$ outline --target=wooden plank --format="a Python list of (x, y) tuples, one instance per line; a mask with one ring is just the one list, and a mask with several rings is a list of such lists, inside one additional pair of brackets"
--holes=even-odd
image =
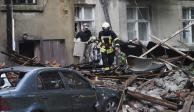
[(168, 38), (161, 42), (156, 45), (143, 54), (139, 57), (143, 57), (155, 49), (159, 46), (162, 45), (168, 41), (173, 38), (177, 35), (184, 31), (186, 29), (190, 27), (194, 24), (194, 22), (191, 23), (185, 27), (177, 31)]
[[(190, 56), (184, 53), (173, 47), (167, 43), (163, 43), (164, 45), (178, 53), (183, 56), (189, 59), (194, 62), (194, 58), (193, 58)], [(155, 36), (151, 35), (151, 37), (155, 39), (161, 43), (163, 41), (161, 40)]]
[(123, 100), (125, 96), (125, 92), (126, 88), (130, 85), (136, 80), (137, 76), (133, 76), (131, 77), (130, 77), (126, 80), (125, 85), (125, 87), (122, 93), (118, 106), (116, 112), (119, 112), (120, 109), (122, 104), (123, 104)]
[[(32, 61), (30, 60), (29, 60), (25, 62), (21, 65), (24, 66), (30, 63)], [(33, 57), (32, 59), (35, 63), (35, 59), (38, 57)]]
[(194, 98), (192, 95), (189, 95), (189, 96), (185, 98), (185, 102), (183, 108), (181, 112), (190, 112), (191, 105), (193, 101), (193, 97)]
[(168, 109), (177, 110), (177, 106), (176, 103), (171, 102), (164, 100), (159, 99), (154, 97), (142, 94), (141, 93), (128, 90), (127, 94), (130, 95), (130, 96), (140, 100), (144, 100), (152, 103), (164, 106), (170, 108)]

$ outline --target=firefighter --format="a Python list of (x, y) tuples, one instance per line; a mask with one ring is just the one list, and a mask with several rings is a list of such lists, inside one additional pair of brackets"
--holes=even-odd
[(110, 68), (112, 65), (114, 61), (114, 51), (113, 47), (116, 42), (118, 39), (117, 35), (110, 29), (110, 24), (108, 22), (104, 22), (102, 25), (102, 31), (99, 32), (99, 37), (98, 35), (99, 41), (100, 50), (102, 57), (103, 65), (105, 70), (110, 70)]

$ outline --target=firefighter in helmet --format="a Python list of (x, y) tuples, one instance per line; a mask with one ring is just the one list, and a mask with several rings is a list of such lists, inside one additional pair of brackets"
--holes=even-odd
[(110, 29), (110, 24), (108, 22), (104, 22), (102, 25), (102, 31), (99, 32), (99, 37), (98, 35), (99, 41), (100, 51), (102, 55), (102, 59), (104, 68), (106, 70), (110, 70), (110, 68), (112, 65), (114, 61), (114, 51), (113, 47), (116, 42), (118, 39), (117, 35)]

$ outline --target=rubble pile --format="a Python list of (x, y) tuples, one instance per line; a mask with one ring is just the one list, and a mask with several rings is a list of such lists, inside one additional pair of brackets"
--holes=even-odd
[[(115, 90), (121, 93), (121, 97), (120, 101), (121, 102), (120, 107), (118, 105), (119, 110), (122, 110), (122, 112), (159, 112), (174, 111), (185, 112), (185, 105), (187, 102), (188, 97), (191, 97), (191, 95), (194, 95), (192, 92), (194, 88), (194, 82), (190, 75), (183, 71), (185, 70), (176, 69), (174, 70), (169, 70), (164, 73), (150, 74), (127, 75), (119, 76), (100, 76), (93, 78), (91, 78), (91, 81), (97, 85), (97, 86), (104, 87)], [(190, 103), (189, 110), (192, 105), (192, 103)], [(125, 97), (123, 99), (122, 96), (123, 96)], [(148, 77), (145, 76), (150, 76)]]
[[(161, 105), (156, 102), (152, 101), (143, 100), (141, 99), (133, 98), (133, 96), (134, 95), (130, 95), (125, 99), (127, 100), (126, 104), (123, 105), (123, 111), (136, 112), (151, 112), (166, 111), (167, 109), (178, 110), (180, 109), (181, 111), (183, 105), (185, 101), (184, 100), (189, 94), (191, 92), (189, 88), (188, 89), (189, 83), (190, 81), (188, 76), (182, 71), (176, 70), (178, 71), (173, 71), (166, 74), (166, 76), (159, 78), (154, 78), (150, 80), (147, 81), (141, 85), (137, 87), (129, 86), (127, 89), (129, 94), (131, 91), (131, 94), (134, 92), (134, 94), (146, 95), (149, 96), (159, 99), (163, 102), (165, 101), (163, 100), (171, 101), (166, 103), (168, 104), (166, 105)], [(173, 107), (170, 106), (171, 102), (174, 106), (175, 107), (171, 106)]]
[[(183, 112), (189, 112), (192, 107), (192, 103), (194, 95), (193, 91), (194, 89), (194, 81), (192, 75), (187, 70), (182, 67), (179, 67), (170, 63), (172, 66), (168, 64), (161, 65), (161, 63), (158, 64), (161, 66), (156, 67), (155, 62), (149, 59), (148, 64), (154, 66), (146, 66), (141, 64), (148, 59), (143, 59), (137, 58), (137, 60), (130, 59), (134, 62), (132, 64), (136, 66), (126, 66), (130, 72), (121, 72), (124, 74), (116, 74), (112, 71), (106, 75), (100, 71), (93, 72), (93, 69), (83, 69), (84, 67), (76, 69), (84, 74), (88, 71), (84, 76), (88, 78), (96, 85), (101, 87), (105, 87), (120, 92), (121, 96), (117, 111), (118, 112), (122, 110), (122, 112), (161, 112), (159, 111), (165, 112), (169, 111), (172, 112), (176, 111)], [(136, 71), (141, 70), (137, 67), (141, 68), (142, 71)], [(138, 66), (135, 65), (138, 63)]]

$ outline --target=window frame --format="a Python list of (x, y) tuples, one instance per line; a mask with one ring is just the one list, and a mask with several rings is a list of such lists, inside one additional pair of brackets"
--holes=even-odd
[[(191, 10), (193, 9), (194, 11), (194, 7), (182, 7), (182, 19), (181, 18), (182, 22), (182, 27), (184, 28), (185, 27), (184, 24), (185, 22), (187, 27), (188, 24), (186, 24), (192, 21), (194, 21), (194, 17), (192, 20)], [(192, 32), (192, 26), (186, 29), (182, 32), (182, 41), (187, 44), (193, 44), (194, 42), (194, 34)], [(189, 18), (187, 19), (188, 18), (184, 18), (184, 14), (183, 13), (184, 13), (184, 9), (188, 10), (190, 12), (188, 12), (189, 14)], [(186, 32), (189, 32), (190, 37), (189, 35), (188, 39), (187, 36), (184, 36)]]
[[(67, 88), (71, 90), (84, 89), (92, 89), (92, 87), (89, 81), (82, 77), (78, 72), (71, 70), (61, 70), (59, 73), (61, 76), (65, 86), (67, 86)], [(73, 88), (68, 85), (65, 84), (67, 84), (66, 81), (64, 74), (63, 73), (65, 72), (69, 72), (74, 73), (76, 77), (77, 77), (83, 81), (84, 81), (84, 84), (85, 82), (88, 87), (76, 88), (76, 84), (74, 88)]]
[[(80, 31), (83, 24), (86, 23), (91, 23), (91, 26), (89, 26), (90, 28), (89, 29), (94, 32), (95, 24), (95, 5), (75, 5), (75, 11), (74, 19), (76, 24), (77, 24), (77, 27), (75, 26), (77, 29), (76, 33)], [(92, 15), (92, 19), (85, 19), (85, 8), (91, 8), (92, 12), (91, 10), (92, 14), (90, 15)], [(78, 12), (76, 12), (77, 11), (76, 8), (80, 7), (78, 8), (80, 8), (80, 13)], [(77, 18), (76, 14), (78, 13), (79, 16), (79, 13), (81, 17), (79, 18), (80, 17)]]
[[(13, 7), (13, 11), (16, 12), (43, 12), (44, 8), (46, 4), (43, 3), (43, 0), (36, 0), (36, 3), (34, 4), (14, 4)], [(6, 11), (7, 9), (6, 8), (6, 4), (4, 0), (0, 0), (1, 7), (1, 11)]]
[[(15, 70), (13, 71), (9, 71), (1, 72), (0, 75), (1, 79), (3, 74), (4, 74), (4, 78), (3, 76), (5, 82), (6, 79), (7, 81), (6, 82), (10, 84), (10, 87), (17, 87), (20, 82), (25, 76), (27, 72), (19, 71)], [(12, 73), (16, 76), (11, 78), (10, 76), (9, 78), (8, 75), (9, 73)], [(14, 81), (16, 82), (11, 82)]]
[[(66, 87), (62, 78), (59, 72), (57, 71), (59, 70), (51, 70), (47, 71), (43, 71), (38, 73), (36, 77), (36, 86), (37, 90), (42, 91), (49, 91), (58, 90), (62, 90), (66, 88)], [(45, 89), (45, 87), (40, 77), (41, 74), (46, 74), (44, 73), (48, 74), (46, 73), (53, 73), (51, 72), (56, 72), (60, 78), (62, 82), (63, 86), (63, 87), (58, 88), (54, 89)], [(42, 86), (42, 88), (38, 88), (38, 86), (39, 80), (38, 82), (39, 78)]]
[[(37, 5), (38, 4), (38, 0), (32, 0), (33, 1), (33, 3), (29, 3), (29, 0), (25, 0), (25, 3), (19, 3), (19, 1), (18, 0), (15, 0), (16, 3), (13, 3), (14, 5)], [(18, 2), (18, 3), (17, 3)]]
[[(135, 8), (135, 17), (136, 18), (132, 19), (127, 18), (127, 25), (129, 24), (132, 23), (130, 24), (135, 24), (134, 28), (135, 36), (131, 38), (131, 36), (130, 38), (128, 33), (129, 33), (128, 29), (129, 31), (128, 25), (127, 28), (127, 33), (128, 39), (133, 39), (134, 37), (138, 39), (142, 39), (138, 36), (140, 35), (139, 32), (139, 23), (143, 23), (146, 24), (147, 28), (147, 36), (145, 40), (141, 40), (144, 41), (149, 41), (150, 39), (149, 35), (151, 34), (150, 21), (151, 23), (151, 14), (150, 10), (151, 11), (150, 7), (146, 6), (140, 6), (136, 7), (132, 6), (128, 6), (126, 10), (127, 10), (127, 16), (128, 14), (128, 9), (130, 9), (130, 8), (134, 10)], [(139, 9), (140, 9), (142, 8), (146, 8), (148, 11), (148, 19), (140, 19), (139, 16)]]

